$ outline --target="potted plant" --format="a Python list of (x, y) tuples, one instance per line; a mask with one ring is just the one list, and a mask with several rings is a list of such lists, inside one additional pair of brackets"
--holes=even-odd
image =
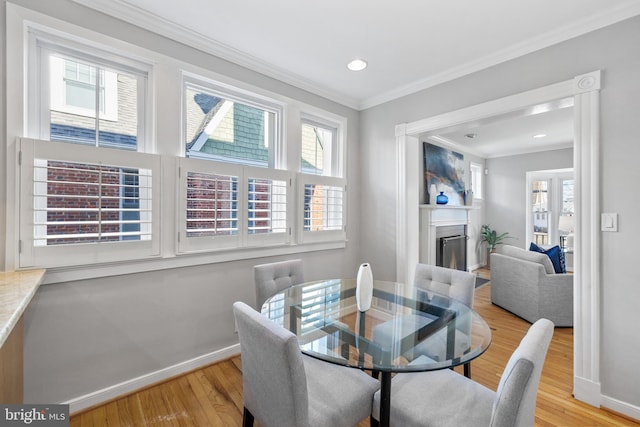
[(485, 224), (486, 225), (482, 225), (481, 234), (481, 241), (487, 243), (488, 252), (487, 255), (487, 267), (490, 268), (490, 254), (495, 251), (497, 245), (502, 244), (504, 240), (511, 237), (508, 232), (506, 232), (499, 234), (494, 230), (491, 229), (489, 225)]

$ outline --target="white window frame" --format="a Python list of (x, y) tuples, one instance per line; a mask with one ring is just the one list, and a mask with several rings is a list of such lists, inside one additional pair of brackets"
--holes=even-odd
[[(117, 120), (117, 96), (105, 99), (105, 108), (108, 114), (95, 116), (94, 112), (67, 105), (52, 105), (49, 95), (52, 90), (63, 91), (62, 84), (55, 85), (48, 61), (42, 60), (51, 54), (75, 61), (91, 63), (106, 69), (122, 71), (137, 79), (137, 113), (136, 152), (152, 152), (152, 145), (148, 140), (150, 121), (146, 108), (148, 93), (147, 88), (151, 69), (150, 65), (121, 54), (110, 52), (90, 44), (85, 44), (41, 29), (29, 28), (28, 33), (28, 68), (27, 87), (28, 107), (26, 133), (28, 137), (50, 141), (50, 110), (61, 111), (95, 118), (97, 126), (98, 120)], [(113, 78), (109, 78), (106, 83), (113, 85)], [(105, 95), (109, 92), (105, 86)]]
[(483, 176), (483, 167), (480, 163), (470, 162), (471, 188), (473, 192), (473, 198), (479, 200), (483, 199), (483, 187), (484, 183)]
[[(146, 259), (160, 256), (160, 207), (161, 191), (160, 187), (161, 165), (160, 156), (151, 154), (128, 152), (125, 157), (122, 150), (94, 147), (24, 138), (19, 138), (20, 176), (20, 238), (19, 267), (61, 267), (97, 263)], [(151, 171), (151, 240), (128, 240), (112, 242), (53, 245), (35, 245), (35, 223), (36, 211), (33, 206), (36, 202), (34, 178), (36, 159), (70, 162), (98, 164), (136, 169), (147, 169)]]
[[(327, 147), (323, 147), (323, 163), (322, 176), (334, 176), (334, 170), (336, 167), (334, 156), (336, 142), (338, 138), (338, 131), (337, 127), (319, 123), (318, 122), (307, 118), (303, 116), (301, 119), (302, 126), (307, 125), (327, 130), (332, 134), (331, 144)], [(300, 157), (300, 172), (308, 173), (302, 169), (302, 154)], [(316, 175), (318, 174), (312, 173), (310, 173)]]
[[(324, 157), (323, 161), (325, 166), (322, 176), (340, 177), (344, 177), (344, 167), (345, 161), (344, 142), (346, 130), (346, 120), (343, 118), (322, 116), (321, 113), (314, 113), (303, 111), (300, 117), (301, 124), (306, 124), (319, 127), (326, 129), (331, 130), (333, 134), (332, 146), (324, 149)], [(301, 172), (302, 155), (300, 155), (298, 161), (298, 167)]]
[[(196, 88), (226, 100), (243, 104), (274, 114), (274, 121), (265, 120), (265, 146), (268, 150), (267, 168), (286, 169), (285, 163), (286, 153), (284, 131), (285, 105), (273, 99), (212, 80), (183, 70), (182, 75), (182, 113), (181, 117), (182, 123), (182, 152), (186, 157), (186, 147), (187, 121), (185, 116), (187, 112), (186, 103), (186, 95), (187, 87)], [(203, 158), (208, 160), (247, 165), (251, 166), (251, 161), (242, 161), (215, 155), (199, 155), (194, 153), (189, 158)], [(263, 165), (255, 165), (261, 167)]]

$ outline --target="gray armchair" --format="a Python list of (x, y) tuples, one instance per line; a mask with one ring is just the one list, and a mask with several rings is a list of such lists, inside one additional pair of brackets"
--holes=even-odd
[(260, 310), (265, 301), (274, 294), (294, 285), (304, 282), (303, 268), (301, 259), (295, 259), (278, 262), (262, 264), (254, 266), (254, 272), (256, 299), (256, 309)]
[[(392, 381), (391, 398), (391, 425), (409, 427), (415, 426), (448, 427), (532, 427), (534, 423), (537, 393), (543, 365), (555, 326), (547, 319), (541, 319), (533, 324), (509, 360), (501, 378), (497, 393), (448, 369), (430, 372), (398, 374)], [(374, 397), (373, 418), (379, 420), (380, 394), (378, 391)]]
[(541, 318), (547, 318), (560, 327), (573, 327), (573, 282), (574, 276), (570, 274), (557, 274), (548, 256), (544, 254), (525, 250), (516, 246), (504, 245), (499, 252), (491, 254), (491, 302), (532, 323)]
[(255, 418), (262, 427), (334, 426), (354, 426), (371, 414), (373, 394), (379, 389), (379, 382), (360, 370), (335, 365), (305, 356), (301, 353), (296, 336), (242, 302), (235, 302), (233, 307), (241, 348), (244, 410), (243, 423), (244, 427), (252, 426)]

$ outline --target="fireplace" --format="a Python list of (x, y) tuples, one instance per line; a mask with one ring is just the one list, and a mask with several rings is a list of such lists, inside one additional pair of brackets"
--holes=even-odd
[(466, 232), (466, 225), (453, 225), (449, 226), (440, 226), (436, 227), (436, 265), (457, 270), (467, 271), (467, 242), (468, 238)]
[(431, 205), (420, 205), (420, 235), (419, 262), (426, 264), (444, 266), (466, 271), (469, 267), (469, 261), (467, 257), (468, 245), (468, 226), (471, 222), (470, 213), (473, 207), (467, 206)]

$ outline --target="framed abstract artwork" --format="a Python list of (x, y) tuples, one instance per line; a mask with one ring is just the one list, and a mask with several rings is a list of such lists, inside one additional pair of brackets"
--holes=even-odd
[(424, 141), (424, 165), (425, 187), (427, 195), (427, 203), (435, 203), (434, 201), (441, 192), (449, 198), (447, 204), (457, 206), (464, 206), (465, 182), (464, 176), (465, 172), (464, 155)]

